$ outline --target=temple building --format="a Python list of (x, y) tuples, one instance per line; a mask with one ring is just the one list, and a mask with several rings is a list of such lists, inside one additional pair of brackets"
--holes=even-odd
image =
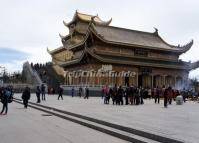
[(189, 50), (193, 44), (193, 40), (184, 45), (178, 45), (176, 46), (169, 44), (162, 39), (158, 33), (158, 28), (152, 33), (122, 28), (118, 27), (110, 26), (112, 19), (105, 21), (101, 20), (97, 14), (96, 16), (80, 13), (76, 11), (72, 19), (69, 23), (63, 22), (65, 26), (69, 28), (69, 34), (65, 36), (60, 35), (63, 45), (55, 50), (51, 50), (47, 49), (48, 53), (52, 56), (52, 63), (64, 69), (65, 85), (88, 85), (92, 86), (103, 85), (132, 85), (146, 87), (153, 87), (167, 85), (175, 86), (176, 87), (184, 85), (188, 79), (189, 71), (198, 67), (198, 63), (185, 62), (179, 59), (179, 56)]

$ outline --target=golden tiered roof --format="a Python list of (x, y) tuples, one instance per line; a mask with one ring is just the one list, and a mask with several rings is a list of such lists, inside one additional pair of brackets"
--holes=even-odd
[(87, 23), (92, 22), (99, 25), (104, 25), (108, 26), (112, 21), (112, 17), (110, 20), (106, 21), (101, 20), (98, 15), (92, 15), (81, 13), (80, 14), (77, 10), (73, 17), (72, 21), (68, 23), (64, 21), (63, 20), (64, 25), (68, 27), (73, 23), (78, 21), (78, 20), (80, 21), (87, 22), (89, 22)]
[(172, 53), (179, 56), (187, 51), (191, 48), (193, 44), (193, 40), (186, 44), (182, 46), (176, 46), (169, 44), (162, 39), (158, 33), (158, 31), (155, 27), (155, 32), (145, 32), (141, 31), (115, 27), (109, 25), (112, 19), (107, 22), (102, 21), (96, 14), (96, 16), (80, 13), (76, 11), (72, 20), (70, 23), (63, 23), (67, 26), (70, 27), (71, 24), (81, 22), (87, 23), (86, 31), (82, 32), (77, 30), (79, 29), (75, 27), (73, 32), (66, 36), (59, 35), (63, 41), (64, 40), (63, 46), (51, 51), (48, 51), (52, 56), (67, 49), (75, 51), (82, 50), (81, 54), (76, 55), (70, 60), (59, 65), (62, 66), (72, 65), (78, 63), (82, 60), (85, 55), (89, 55), (98, 60), (105, 63), (116, 63), (132, 65), (139, 65), (159, 67), (181, 69), (185, 69), (190, 70), (198, 66), (199, 64), (192, 65), (192, 67), (189, 66), (189, 63), (181, 61), (177, 59), (173, 59), (157, 58), (159, 59), (148, 57), (136, 57), (133, 55), (118, 55), (110, 54), (110, 52), (102, 51), (104, 52), (95, 51), (95, 45), (90, 45), (89, 49), (88, 51), (87, 41), (93, 39), (100, 41), (106, 45), (116, 46), (129, 48), (136, 49), (140, 48), (141, 49), (146, 49), (151, 51), (153, 50), (161, 52), (167, 52)]

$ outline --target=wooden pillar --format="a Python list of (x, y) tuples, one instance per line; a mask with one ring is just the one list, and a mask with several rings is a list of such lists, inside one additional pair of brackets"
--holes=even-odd
[(163, 75), (163, 83), (166, 88), (166, 75)]
[(139, 74), (140, 73), (136, 72), (136, 87), (138, 87), (138, 80)]
[(83, 79), (84, 73), (85, 72), (81, 71), (81, 79), (80, 77), (81, 81), (81, 85), (83, 85)]
[(99, 77), (98, 72), (96, 72), (95, 77), (95, 85), (99, 85), (98, 78)]
[(89, 84), (88, 83), (88, 71), (86, 71), (85, 81), (85, 85)]
[(88, 78), (88, 83), (87, 83), (90, 87), (91, 83), (91, 71), (88, 71), (88, 76), (87, 74)]
[(100, 71), (99, 81), (99, 85), (102, 85), (102, 73)]
[(98, 71), (97, 76), (97, 85), (100, 85), (100, 78), (99, 80), (100, 76), (100, 73)]
[(176, 89), (177, 84), (176, 83), (176, 74), (174, 77), (174, 86)]
[(64, 78), (64, 83), (66, 86), (67, 82), (67, 75), (65, 73)]
[(114, 86), (114, 74), (116, 74), (112, 72), (111, 75), (111, 85)]
[(121, 71), (119, 74), (119, 87), (121, 85), (122, 75)]
[(90, 79), (91, 77), (90, 83), (93, 87), (94, 83), (94, 72), (92, 70), (90, 73)]

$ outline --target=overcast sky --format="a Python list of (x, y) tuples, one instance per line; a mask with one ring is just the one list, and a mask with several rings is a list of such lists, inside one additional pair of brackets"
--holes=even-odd
[[(51, 57), (47, 53), (46, 48), (53, 49), (61, 46), (61, 41), (58, 33), (65, 35), (68, 33), (68, 29), (63, 24), (63, 20), (69, 22), (72, 18), (76, 10), (80, 12), (94, 15), (98, 14), (102, 20), (108, 20), (112, 17), (113, 21), (110, 25), (114, 26), (150, 32), (154, 31), (154, 27), (158, 28), (160, 36), (166, 41), (171, 44), (177, 45), (179, 44), (183, 45), (189, 42), (193, 39), (194, 43), (193, 47), (186, 53), (179, 57), (185, 61), (191, 61), (193, 62), (199, 60), (199, 1), (195, 0), (127, 0), (82, 0), (0, 0), (0, 66), (5, 66), (8, 71), (21, 71), (23, 62), (27, 61), (36, 63), (37, 62), (46, 62), (51, 61)], [(190, 73), (191, 77), (199, 77), (199, 69)]]

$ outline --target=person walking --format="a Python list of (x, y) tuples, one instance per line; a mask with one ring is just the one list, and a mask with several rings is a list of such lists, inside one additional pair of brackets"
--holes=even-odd
[(89, 88), (87, 86), (85, 89), (85, 95), (84, 99), (88, 99), (89, 97)]
[(174, 91), (173, 92), (172, 87), (169, 88), (168, 97), (168, 103), (171, 104), (172, 104), (173, 95)]
[[(12, 95), (11, 94), (11, 90), (10, 92), (9, 88), (5, 88), (7, 89), (3, 89), (1, 93), (2, 94), (1, 97), (1, 101), (3, 105), (0, 115), (1, 115), (4, 114), (2, 115), (7, 115), (8, 109), (8, 105), (9, 99)], [(5, 113), (3, 114), (3, 113), (5, 109)]]
[(108, 104), (109, 94), (109, 89), (108, 85), (106, 85), (103, 92), (104, 92), (104, 104)]
[(148, 95), (148, 89), (144, 89), (143, 87), (140, 87), (139, 94), (140, 100), (140, 104), (144, 104), (143, 97), (148, 97), (147, 93)]
[(37, 86), (36, 93), (37, 99), (37, 103), (38, 103), (42, 102), (40, 101), (40, 97), (41, 91), (39, 86)]
[(74, 93), (75, 91), (73, 86), (72, 89), (71, 93), (72, 97), (74, 97)]
[(30, 98), (31, 94), (30, 96), (30, 91), (29, 87), (26, 87), (22, 94), (23, 104), (24, 104), (24, 108), (27, 108), (28, 106), (28, 102)]
[(126, 105), (130, 104), (129, 103), (128, 101), (129, 99), (130, 91), (130, 87), (128, 86), (127, 85), (125, 92), (125, 97)]
[(63, 93), (63, 89), (60, 85), (59, 89), (59, 93), (58, 100), (59, 100), (60, 96), (63, 101), (63, 95), (62, 97)]
[(166, 90), (165, 88), (164, 95), (164, 107), (167, 108), (168, 99), (169, 93), (171, 89), (170, 85)]
[(116, 105), (123, 105), (123, 100), (124, 90), (123, 90), (121, 85), (120, 84), (117, 94)]
[(79, 95), (80, 99), (82, 95), (82, 89), (83, 91), (82, 87), (79, 87)]
[(111, 99), (112, 97), (113, 106), (116, 102), (117, 94), (117, 85), (115, 83), (115, 87), (114, 85), (112, 93)]
[(43, 84), (42, 83), (41, 88), (42, 100), (46, 100), (45, 95), (45, 85)]
[(134, 100), (135, 104), (135, 105), (139, 105), (140, 103), (140, 90), (137, 86), (135, 94), (135, 102)]
[(185, 89), (184, 87), (181, 93), (181, 94), (183, 97), (184, 104), (186, 102), (187, 92)]
[(155, 93), (155, 104), (158, 103), (159, 105), (160, 99), (160, 88), (157, 86), (154, 93)]
[(110, 100), (110, 99), (113, 95), (113, 90), (110, 86), (107, 97), (107, 104), (109, 104)]
[(130, 104), (133, 105), (134, 103), (134, 88), (133, 84), (130, 88), (129, 94), (130, 100)]

